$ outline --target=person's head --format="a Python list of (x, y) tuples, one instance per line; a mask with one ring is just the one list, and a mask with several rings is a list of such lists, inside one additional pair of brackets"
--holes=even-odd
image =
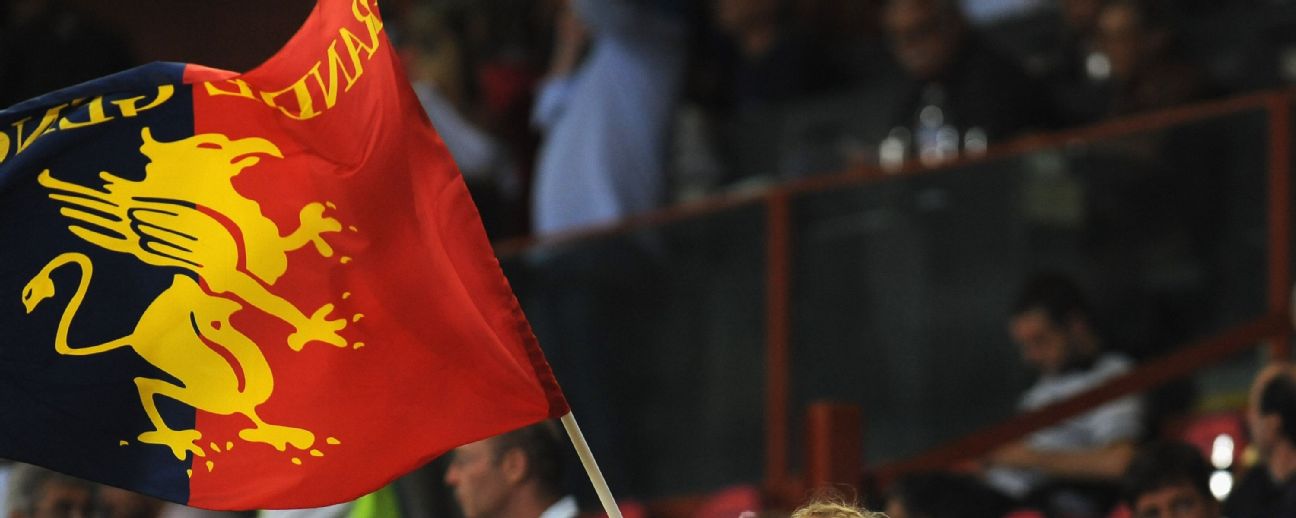
[(1133, 518), (1220, 518), (1220, 505), (1210, 492), (1209, 481), (1212, 471), (1210, 466), (1195, 446), (1178, 442), (1163, 442), (1151, 444), (1140, 450), (1132, 460), (1124, 476), (1123, 489)]
[(1247, 416), (1252, 439), (1262, 459), (1268, 459), (1273, 453), (1274, 449), (1282, 445), (1289, 449), (1296, 449), (1296, 379), (1293, 375), (1290, 365), (1283, 363), (1269, 365), (1258, 374), (1251, 390)]
[(102, 518), (157, 518), (160, 514), (164, 503), (154, 498), (127, 490), (109, 486), (99, 486), (96, 497), (97, 507)]
[(1023, 358), (1028, 364), (1045, 374), (1053, 374), (1061, 371), (1076, 360), (1091, 357), (1098, 353), (1098, 341), (1092, 326), (1089, 306), (1079, 288), (1067, 278), (1058, 274), (1043, 274), (1033, 277), (1024, 287), (1013, 310), (1009, 325), (1009, 332), (1019, 347)]
[(833, 499), (816, 499), (792, 511), (790, 518), (888, 518), (884, 515), (864, 510), (856, 505)]
[(22, 464), (15, 464), (9, 476), (5, 514), (5, 518), (78, 518), (90, 516), (92, 508), (93, 485), (85, 481), (32, 465)]
[(1164, 5), (1156, 0), (1107, 0), (1099, 12), (1095, 28), (1095, 41), (1097, 49), (1107, 57), (1111, 66), (1111, 77), (1119, 81), (1127, 81), (1136, 75), (1141, 68), (1162, 57), (1168, 47), (1171, 34)]
[(954, 62), (966, 30), (966, 23), (956, 0), (889, 0), (885, 6), (883, 16), (884, 27), (891, 44), (892, 51), (898, 64), (912, 77), (921, 80), (931, 80), (940, 77)]
[(728, 34), (742, 34), (751, 30), (777, 24), (785, 0), (713, 0), (713, 10), (717, 26)]
[(520, 499), (532, 499), (546, 506), (561, 497), (561, 435), (556, 425), (551, 420), (459, 447), (455, 450), (445, 477), (446, 483), (454, 488), (455, 498), (466, 518), (477, 518), (501, 516), (509, 509), (519, 505)]

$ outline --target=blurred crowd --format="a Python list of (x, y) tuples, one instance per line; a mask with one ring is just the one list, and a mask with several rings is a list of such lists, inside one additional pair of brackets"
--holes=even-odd
[[(894, 170), (911, 158), (933, 166), (1024, 134), (1089, 124), (1108, 118), (1286, 83), (1293, 70), (1285, 16), (1284, 0), (1191, 1), (1139, 0), (615, 0), (600, 2), (576, 0), (413, 0), (386, 5), (389, 32), (401, 50), (420, 100), (451, 149), (475, 196), (492, 238), (552, 233), (611, 222), (671, 203), (802, 176), (861, 166)], [(0, 14), (0, 105), (7, 106), (35, 95), (132, 65), (130, 48), (60, 0), (14, 0)], [(1233, 33), (1210, 22), (1220, 17), (1239, 27)]]
[(1195, 55), (1200, 47), (1224, 46), (1231, 35), (1201, 29), (1211, 17), (1248, 10), (1251, 2), (1173, 2), (1157, 0), (714, 0), (518, 1), (454, 2), (414, 2), (393, 27), (424, 103), (475, 192), (492, 237), (554, 233), (609, 223), (675, 202), (805, 176), (861, 167), (894, 170), (912, 159), (933, 166), (1022, 135), (1096, 123), (1101, 120), (1284, 83), (1281, 41), (1261, 41), (1265, 53), (1231, 42), (1237, 56)]

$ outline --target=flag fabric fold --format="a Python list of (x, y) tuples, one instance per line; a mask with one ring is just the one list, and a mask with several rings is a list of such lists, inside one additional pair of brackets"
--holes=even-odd
[(566, 402), (503, 275), (460, 175), (408, 86), (373, 0), (323, 0), (280, 53), (243, 75), (189, 64), (154, 63), (32, 99), (0, 112), (0, 456), (199, 507), (222, 509), (315, 507), (356, 498), (460, 444), (568, 413)]

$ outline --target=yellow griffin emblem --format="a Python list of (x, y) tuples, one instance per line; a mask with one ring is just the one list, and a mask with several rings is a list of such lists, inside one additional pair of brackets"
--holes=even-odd
[[(64, 253), (51, 260), (24, 288), (22, 298), (28, 313), (55, 293), (51, 272), (66, 266), (80, 267), (80, 283), (59, 321), (54, 347), (62, 355), (85, 356), (129, 346), (142, 358), (180, 382), (135, 377), (144, 410), (155, 429), (138, 435), (139, 442), (168, 446), (181, 461), (188, 452), (205, 457), (198, 430), (173, 430), (160, 417), (154, 397), (161, 395), (218, 415), (242, 414), (254, 425), (238, 433), (243, 440), (268, 444), (283, 452), (288, 444), (302, 451), (315, 445), (315, 434), (305, 429), (266, 424), (255, 409), (270, 398), (274, 385), (272, 372), (259, 346), (230, 323), (230, 316), (248, 305), (286, 322), (295, 329), (285, 341), (296, 352), (312, 341), (343, 348), (350, 344), (339, 334), (347, 320), (330, 318), (332, 303), (316, 309), (309, 316), (270, 289), (287, 270), (287, 253), (311, 244), (324, 258), (334, 255), (323, 234), (341, 231), (341, 223), (325, 215), (326, 203), (309, 203), (299, 211), (300, 226), (286, 236), (260, 209), (258, 203), (237, 193), (231, 179), (266, 156), (282, 158), (280, 150), (268, 140), (253, 138), (231, 140), (220, 134), (203, 134), (173, 142), (158, 142), (145, 127), (141, 152), (150, 159), (143, 181), (130, 181), (102, 171), (103, 186), (101, 190), (56, 179), (47, 169), (37, 181), (50, 191), (49, 197), (63, 205), (59, 213), (72, 220), (68, 229), (79, 238), (105, 249), (132, 255), (151, 266), (180, 268), (193, 274), (174, 274), (171, 284), (143, 311), (132, 334), (97, 345), (73, 347), (67, 343), (72, 320), (83, 301), (93, 273), (93, 262), (83, 253)], [(214, 348), (224, 349), (237, 365), (233, 365)], [(210, 213), (222, 215), (235, 232)]]

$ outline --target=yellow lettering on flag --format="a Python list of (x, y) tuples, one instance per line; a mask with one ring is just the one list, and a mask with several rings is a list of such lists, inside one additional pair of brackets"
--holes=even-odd
[[(288, 85), (276, 90), (255, 89), (243, 79), (234, 79), (211, 82), (204, 83), (203, 91), (210, 96), (233, 96), (257, 101), (296, 121), (315, 118), (336, 105), (341, 93), (349, 92), (365, 73), (364, 63), (374, 57), (381, 44), (380, 36), (383, 25), (371, 3), (365, 0), (353, 0), (352, 13), (356, 20), (361, 23), (368, 37), (367, 41), (347, 27), (338, 28), (337, 35), (323, 51), (324, 57), (313, 64), (309, 70)], [(346, 49), (345, 55), (337, 49), (340, 40)], [(346, 80), (339, 92), (339, 79)]]

